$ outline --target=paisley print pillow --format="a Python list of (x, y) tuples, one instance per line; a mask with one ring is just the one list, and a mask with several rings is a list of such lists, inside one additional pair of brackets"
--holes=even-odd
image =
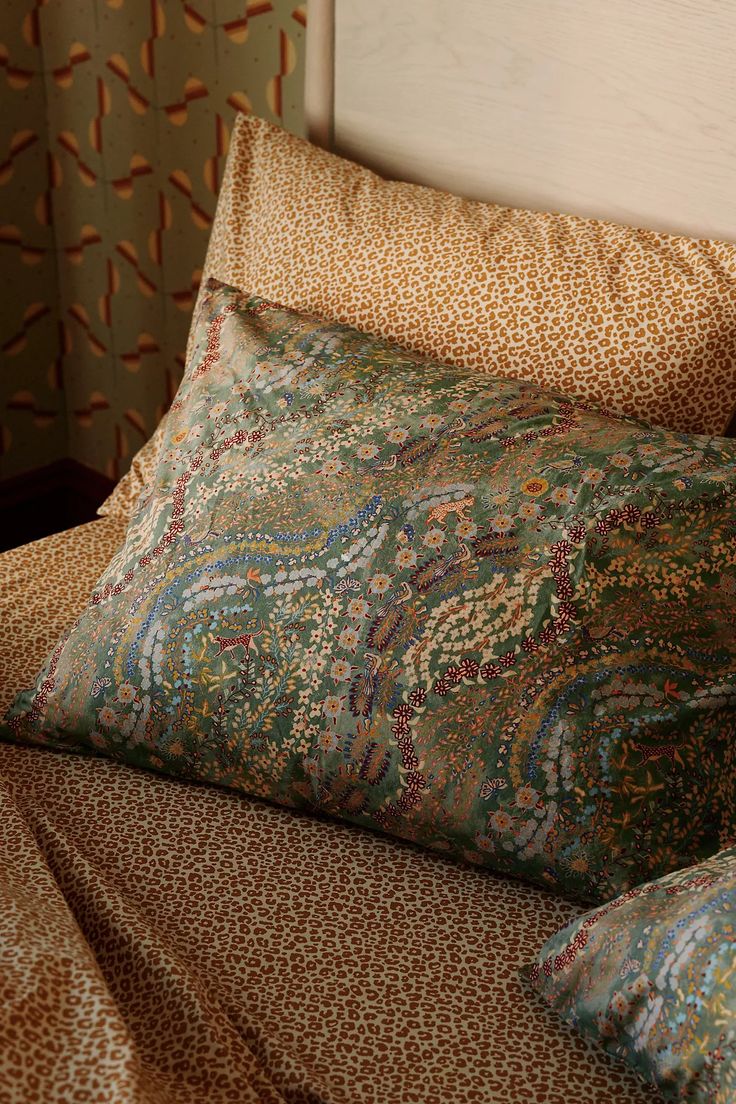
[(601, 1043), (610, 1053), (631, 1063), (644, 1079), (658, 1084), (667, 1098), (713, 1104), (731, 1104), (736, 1098), (736, 849), (729, 849), (698, 865), (626, 892), (610, 904), (571, 923), (548, 941), (534, 966), (525, 972), (535, 987), (564, 1020)]
[(156, 469), (126, 535), (77, 624), (55, 649), (34, 687), (17, 698), (5, 733), (19, 741), (101, 752), (132, 763), (349, 819), (594, 901), (703, 857), (734, 840), (736, 788), (736, 500), (736, 442), (657, 431), (525, 383), (431, 362), (352, 329), (292, 311), (211, 281), (199, 306), (188, 370), (168, 418)]

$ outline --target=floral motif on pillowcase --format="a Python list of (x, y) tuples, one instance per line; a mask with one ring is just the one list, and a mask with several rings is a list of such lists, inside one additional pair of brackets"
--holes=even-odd
[(630, 890), (611, 903), (571, 923), (548, 941), (534, 966), (523, 971), (536, 989), (564, 1020), (604, 1046), (613, 1055), (630, 1063), (644, 1079), (657, 1084), (668, 1098), (713, 1104), (730, 1104), (736, 1097), (736, 849), (729, 849), (698, 865)]
[(736, 675), (736, 443), (651, 429), (535, 386), (423, 360), (374, 337), (257, 299), (210, 280), (197, 313), (189, 367), (165, 425), (155, 474), (129, 525), (125, 543), (103, 574), (84, 614), (52, 653), (35, 686), (18, 696), (4, 734), (15, 740), (106, 754), (137, 765), (336, 815), (594, 901), (703, 857), (734, 840)]

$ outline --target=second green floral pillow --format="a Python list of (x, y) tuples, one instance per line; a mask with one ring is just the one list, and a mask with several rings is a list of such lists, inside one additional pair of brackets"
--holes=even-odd
[(734, 1104), (736, 1090), (736, 849), (730, 849), (687, 869), (630, 890), (607, 905), (584, 915), (555, 934), (542, 949), (536, 963), (524, 971), (531, 984), (566, 1022), (605, 1047), (610, 1054), (631, 1064), (642, 1078), (658, 1085), (667, 1099), (703, 1104)]
[(154, 481), (80, 620), (52, 653), (35, 686), (20, 695), (9, 715), (5, 738), (101, 753), (147, 767), (343, 817), (596, 901), (709, 854), (734, 841), (736, 778), (736, 442), (655, 431), (525, 383), (427, 362), (375, 338), (252, 297), (210, 281), (195, 323), (193, 356), (170, 415)]

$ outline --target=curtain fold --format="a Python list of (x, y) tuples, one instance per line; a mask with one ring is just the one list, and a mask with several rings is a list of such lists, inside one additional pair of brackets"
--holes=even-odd
[(0, 479), (67, 457), (118, 479), (169, 404), (180, 379), (190, 315), (198, 284), (235, 113), (253, 111), (301, 133), (306, 5), (284, 0), (262, 3), (228, 0), (22, 0), (0, 10), (0, 372)]

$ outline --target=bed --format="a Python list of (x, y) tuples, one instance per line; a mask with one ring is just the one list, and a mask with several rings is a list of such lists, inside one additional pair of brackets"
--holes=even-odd
[[(557, 929), (581, 913), (580, 904), (361, 828), (299, 813), (211, 786), (170, 779), (106, 760), (0, 743), (0, 1100), (147, 1104), (279, 1101), (361, 1104), (371, 1101), (584, 1104), (655, 1101), (661, 1097), (526, 996), (518, 971)], [(335, 7), (311, 0), (307, 102), (312, 137), (386, 173), (484, 198), (612, 218), (694, 236), (736, 239), (736, 198), (730, 186), (734, 143), (723, 139), (733, 103), (726, 30), (736, 31), (730, 6), (713, 2), (695, 12), (689, 4), (591, 5), (585, 16), (561, 0), (546, 6), (549, 24), (543, 34), (528, 3), (498, 2), (489, 29), (486, 3), (466, 2), (451, 35), (449, 12), (442, 4), (359, 4), (341, 0)], [(126, 532), (121, 517), (108, 517), (0, 556), (0, 698), (4, 709), (33, 678), (58, 637), (78, 614)], [(699, 97), (683, 103), (679, 51), (699, 78)], [(587, 64), (603, 13), (612, 48)], [(551, 149), (567, 144), (562, 175), (550, 170)], [(642, 40), (650, 63), (644, 71), (630, 43)], [(606, 126), (591, 127), (592, 103), (607, 112)], [(493, 154), (483, 161), (481, 137), (494, 133)], [(652, 140), (676, 125), (678, 143)], [(472, 47), (484, 34), (496, 54)], [(666, 17), (671, 33), (661, 39), (655, 28)], [(428, 94), (426, 65), (437, 75)], [(627, 134), (625, 157), (615, 135)]]

